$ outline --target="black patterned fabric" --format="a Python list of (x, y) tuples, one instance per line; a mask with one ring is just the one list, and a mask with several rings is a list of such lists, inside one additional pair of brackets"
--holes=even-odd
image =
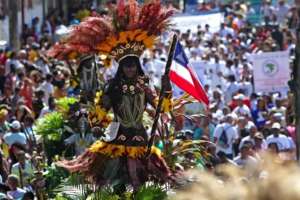
[[(140, 128), (126, 128), (120, 125), (116, 138), (112, 141), (108, 143), (112, 144), (128, 146), (148, 146), (148, 137), (145, 129), (142, 124)], [(146, 76), (138, 76), (135, 81), (131, 82), (122, 81), (121, 83), (123, 95), (126, 95), (132, 97), (136, 95), (140, 95), (143, 93), (147, 93), (151, 92), (149, 88), (149, 77), (145, 75)], [(121, 105), (113, 105), (111, 97), (109, 95), (109, 90), (112, 80), (109, 80), (105, 85), (103, 91), (104, 91), (100, 101), (101, 108), (105, 108), (105, 110), (109, 110), (112, 108), (115, 115), (121, 116), (124, 111), (120, 109)], [(150, 94), (147, 94), (142, 108), (138, 108), (145, 110), (147, 102), (152, 101), (152, 97), (151, 99), (148, 98)], [(118, 121), (116, 116), (113, 121)], [(132, 106), (134, 105), (129, 105)]]

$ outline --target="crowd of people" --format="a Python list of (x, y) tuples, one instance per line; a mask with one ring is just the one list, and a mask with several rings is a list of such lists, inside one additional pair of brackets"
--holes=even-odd
[[(190, 60), (201, 60), (206, 62), (205, 78), (203, 86), (210, 100), (210, 112), (204, 120), (199, 121), (200, 126), (193, 126), (193, 130), (187, 130), (183, 118), (177, 119), (181, 123), (174, 128), (183, 138), (194, 140), (205, 140), (214, 143), (207, 148), (212, 155), (212, 159), (204, 164), (189, 154), (186, 154), (185, 162), (198, 162), (198, 167), (209, 170), (221, 164), (229, 164), (234, 166), (256, 168), (261, 157), (261, 152), (268, 151), (275, 155), (277, 159), (295, 161), (295, 143), (294, 108), (293, 97), (289, 91), (272, 91), (268, 93), (254, 92), (252, 55), (265, 52), (288, 51), (290, 56), (290, 68), (292, 72), (295, 55), (295, 45), (296, 39), (295, 32), (298, 22), (297, 5), (289, 5), (280, 0), (278, 7), (274, 8), (269, 1), (265, 0), (260, 12), (265, 16), (262, 24), (251, 25), (247, 19), (247, 15), (256, 11), (250, 5), (237, 2), (219, 6), (220, 11), (225, 18), (217, 32), (210, 32), (210, 23), (203, 26), (198, 26), (198, 32), (181, 32), (175, 29), (168, 31), (160, 42), (156, 44), (153, 51), (146, 51), (141, 58), (142, 69), (150, 76), (151, 89), (155, 91), (161, 85), (160, 80), (170, 47), (170, 36), (175, 33), (179, 36), (179, 41), (185, 49), (186, 54)], [(81, 8), (77, 13), (72, 15), (72, 19), (68, 23), (63, 12), (49, 14), (42, 27), (38, 27), (39, 18), (32, 19), (31, 30), (26, 24), (21, 38), (22, 44), (22, 50), (18, 51), (10, 47), (0, 50), (1, 61), (0, 65), (1, 69), (0, 89), (1, 93), (0, 112), (0, 131), (2, 151), (0, 155), (0, 197), (7, 196), (13, 199), (34, 199), (35, 185), (31, 181), (37, 168), (32, 161), (33, 153), (29, 148), (29, 141), (38, 141), (42, 140), (34, 133), (36, 122), (46, 114), (57, 110), (55, 100), (72, 95), (72, 85), (68, 84), (71, 74), (66, 62), (62, 60), (54, 60), (47, 57), (47, 52), (53, 44), (60, 41), (60, 31), (67, 30), (67, 25), (76, 25), (93, 11), (93, 7), (89, 10), (86, 4), (82, 4)], [(114, 62), (111, 69), (101, 69), (105, 80), (114, 77), (118, 65)], [(214, 3), (204, 4), (199, 7), (198, 11), (207, 11), (215, 9)], [(155, 141), (155, 146), (164, 149), (158, 135)], [(181, 91), (174, 86), (174, 97), (180, 97)], [(200, 113), (200, 103), (198, 109)]]
[[(254, 90), (253, 67), (253, 55), (266, 52), (289, 51), (290, 61), (289, 65), (291, 77), (295, 55), (295, 26), (290, 26), (298, 20), (296, 6), (287, 4), (280, 0), (277, 8), (272, 7), (269, 1), (265, 1), (260, 13), (265, 15), (263, 24), (251, 25), (247, 19), (247, 14), (252, 10), (251, 5), (238, 2), (222, 6), (225, 19), (220, 26), (220, 30), (216, 32), (211, 32), (209, 23), (203, 27), (199, 26), (197, 33), (175, 31), (180, 35), (180, 42), (185, 48), (186, 53), (191, 60), (200, 60), (205, 61), (206, 67), (203, 86), (210, 100), (210, 114), (202, 123), (200, 127), (196, 127), (187, 133), (192, 133), (194, 140), (204, 139), (212, 142), (216, 145), (215, 156), (218, 163), (227, 162), (240, 166), (250, 165), (255, 166), (261, 152), (270, 151), (282, 159), (292, 161), (296, 160), (294, 108), (293, 95), (288, 91), (277, 91), (261, 92)], [(170, 46), (164, 44), (165, 48)]]

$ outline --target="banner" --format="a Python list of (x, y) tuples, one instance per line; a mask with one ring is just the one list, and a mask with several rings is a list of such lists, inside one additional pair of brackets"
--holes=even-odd
[(221, 13), (217, 12), (219, 13), (206, 14), (202, 15), (184, 16), (177, 16), (172, 19), (172, 23), (174, 23), (175, 24), (174, 29), (176, 29), (180, 30), (181, 33), (185, 33), (186, 31), (190, 29), (192, 33), (195, 32), (196, 34), (198, 30), (196, 26), (200, 25), (202, 30), (205, 30), (205, 25), (208, 24), (210, 25), (210, 32), (216, 32), (220, 30), (221, 18)]
[(290, 73), (289, 54), (288, 50), (283, 52), (276, 52), (256, 54), (253, 55), (253, 70), (254, 84), (255, 92), (270, 92), (289, 91), (288, 81), (290, 80)]

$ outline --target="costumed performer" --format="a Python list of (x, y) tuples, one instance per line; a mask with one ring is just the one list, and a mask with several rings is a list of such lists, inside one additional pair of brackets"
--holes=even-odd
[[(95, 100), (95, 109), (90, 113), (89, 118), (93, 131), (97, 136), (102, 135), (102, 129), (106, 127), (103, 140), (96, 142), (80, 156), (76, 160), (58, 162), (57, 165), (65, 168), (72, 172), (82, 171), (87, 175), (92, 176), (95, 183), (101, 186), (106, 186), (108, 180), (104, 180), (104, 176), (103, 167), (104, 163), (110, 159), (116, 159), (122, 163), (116, 176), (120, 178), (123, 174), (128, 174), (135, 194), (141, 185), (149, 180), (154, 180), (160, 183), (165, 183), (174, 180), (176, 172), (169, 169), (160, 155), (160, 150), (153, 147), (152, 152), (148, 160), (144, 159), (148, 145), (148, 137), (142, 122), (144, 112), (148, 103), (155, 108), (158, 103), (158, 98), (154, 95), (149, 87), (149, 78), (144, 73), (139, 62), (139, 58), (146, 49), (152, 48), (156, 41), (156, 37), (161, 35), (170, 25), (167, 20), (174, 12), (174, 9), (164, 9), (160, 2), (157, 0), (148, 1), (141, 6), (134, 0), (120, 1), (115, 6), (109, 7), (111, 16), (107, 17), (101, 17), (95, 14), (85, 20), (73, 29), (69, 37), (69, 48), (86, 53), (105, 55), (116, 61), (119, 65), (116, 75), (113, 79), (107, 81), (102, 90), (97, 93)], [(162, 77), (162, 83), (166, 87), (167, 91), (163, 99), (162, 112), (168, 112), (173, 110), (173, 98), (171, 85), (168, 77)], [(112, 108), (114, 115), (113, 119), (108, 113)]]

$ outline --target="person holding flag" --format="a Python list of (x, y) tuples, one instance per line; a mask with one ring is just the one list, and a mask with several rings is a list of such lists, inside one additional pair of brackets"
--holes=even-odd
[[(57, 163), (58, 166), (65, 168), (72, 172), (82, 171), (85, 175), (93, 178), (95, 184), (101, 187), (114, 180), (106, 180), (105, 175), (105, 165), (108, 161), (119, 163), (120, 166), (114, 178), (118, 179), (125, 174), (129, 175), (131, 185), (133, 186), (133, 193), (137, 193), (140, 186), (149, 180), (154, 180), (161, 183), (176, 181), (179, 173), (175, 170), (169, 170), (160, 154), (160, 150), (154, 147), (148, 140), (148, 136), (145, 128), (143, 124), (143, 116), (147, 103), (155, 108), (159, 107), (159, 103), (163, 101), (158, 113), (163, 112), (167, 113), (173, 110), (173, 92), (169, 77), (164, 75), (162, 78), (162, 85), (166, 92), (162, 98), (155, 96), (150, 89), (149, 77), (144, 73), (139, 60), (144, 51), (152, 47), (156, 41), (156, 37), (161, 35), (170, 25), (167, 20), (176, 10), (172, 8), (168, 9), (163, 8), (159, 0), (152, 0), (148, 1), (141, 6), (134, 0), (124, 1), (122, 0), (117, 3), (116, 7), (111, 8), (111, 17), (102, 17), (96, 14), (93, 14), (78, 25), (71, 31), (68, 42), (65, 46), (63, 53), (69, 53), (77, 50), (77, 53), (94, 54), (101, 54), (105, 55), (119, 64), (115, 77), (107, 81), (101, 90), (97, 92), (94, 102), (94, 108), (89, 110), (89, 121), (94, 135), (101, 138), (76, 159), (69, 161), (64, 160)], [(114, 120), (109, 113), (111, 109), (114, 114)], [(150, 155), (146, 154), (149, 146), (150, 148)], [(124, 189), (126, 189), (125, 185), (130, 183), (124, 183)]]

